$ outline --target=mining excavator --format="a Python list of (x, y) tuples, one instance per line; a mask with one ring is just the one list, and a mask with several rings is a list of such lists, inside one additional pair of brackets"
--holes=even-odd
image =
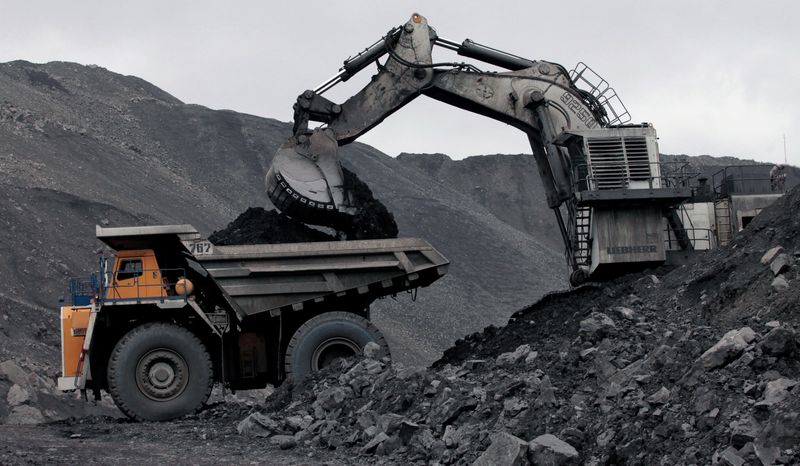
[[(423, 16), (414, 13), (406, 24), (393, 29), (364, 51), (346, 60), (337, 74), (316, 88), (302, 93), (295, 103), (293, 134), (279, 149), (266, 176), (267, 193), (275, 206), (286, 214), (306, 223), (344, 229), (358, 210), (344, 184), (337, 148), (352, 142), (421, 94), (428, 97), (511, 125), (527, 134), (546, 193), (546, 202), (553, 211), (565, 245), (565, 254), (573, 285), (590, 278), (606, 276), (663, 263), (666, 258), (665, 236), (675, 237), (683, 250), (692, 248), (675, 208), (692, 195), (686, 176), (659, 164), (656, 131), (650, 123), (630, 124), (630, 115), (612, 87), (583, 62), (570, 71), (557, 63), (531, 60), (467, 40), (459, 43), (440, 37)], [(339, 105), (322, 95), (339, 83), (346, 81), (373, 63), (377, 64), (377, 74), (357, 93)], [(433, 61), (433, 47), (440, 47), (504, 70), (484, 71), (469, 63)], [(309, 122), (322, 123), (311, 129)]]

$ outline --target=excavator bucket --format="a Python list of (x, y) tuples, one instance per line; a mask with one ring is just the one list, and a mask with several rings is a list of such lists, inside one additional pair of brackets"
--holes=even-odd
[(317, 129), (307, 134), (302, 134), (287, 141), (278, 151), (266, 176), (266, 188), (269, 197), (277, 209), (293, 218), (307, 223), (337, 228), (346, 223), (355, 210), (349, 204), (343, 185), (344, 179), (338, 156), (338, 144), (330, 132), (323, 129)]

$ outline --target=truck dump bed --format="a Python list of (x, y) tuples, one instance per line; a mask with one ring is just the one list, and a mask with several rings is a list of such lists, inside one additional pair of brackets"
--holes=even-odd
[(200, 237), (199, 233), (190, 225), (167, 225), (161, 226), (118, 228), (97, 228), (97, 237), (116, 250), (135, 248), (181, 248), (185, 250), (189, 267), (211, 278), (223, 293), (231, 306), (241, 318), (269, 312), (274, 316), (283, 311), (300, 310), (308, 306), (329, 306), (333, 308), (355, 302), (367, 305), (380, 297), (419, 287), (428, 286), (447, 272), (449, 261), (424, 240), (413, 238), (326, 242), (217, 246)]

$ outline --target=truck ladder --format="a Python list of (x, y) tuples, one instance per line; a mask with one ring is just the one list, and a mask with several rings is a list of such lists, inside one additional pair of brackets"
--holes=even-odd
[(718, 245), (723, 246), (729, 244), (732, 239), (733, 235), (729, 203), (729, 198), (723, 198), (714, 200), (715, 221)]
[(585, 206), (577, 208), (576, 223), (576, 238), (577, 242), (576, 259), (580, 265), (590, 265), (591, 261), (590, 227), (591, 225), (591, 207), (586, 207)]

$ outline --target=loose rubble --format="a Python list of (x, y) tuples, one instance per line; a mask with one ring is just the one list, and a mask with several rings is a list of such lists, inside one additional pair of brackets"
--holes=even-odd
[[(430, 368), (422, 371), (371, 357), (341, 361), (298, 384), (280, 387), (259, 411), (279, 426), (272, 435), (284, 448), (345, 451), (362, 461), (392, 464), (797, 464), (800, 460), (800, 291), (795, 285), (799, 277), (795, 257), (800, 255), (800, 217), (787, 214), (800, 210), (800, 190), (796, 190), (759, 215), (729, 247), (708, 253), (687, 266), (658, 268), (650, 273), (548, 295), (536, 304), (515, 314), (504, 328), (492, 327), (461, 340)], [(789, 287), (778, 290), (771, 285), (776, 276), (785, 280)]]

